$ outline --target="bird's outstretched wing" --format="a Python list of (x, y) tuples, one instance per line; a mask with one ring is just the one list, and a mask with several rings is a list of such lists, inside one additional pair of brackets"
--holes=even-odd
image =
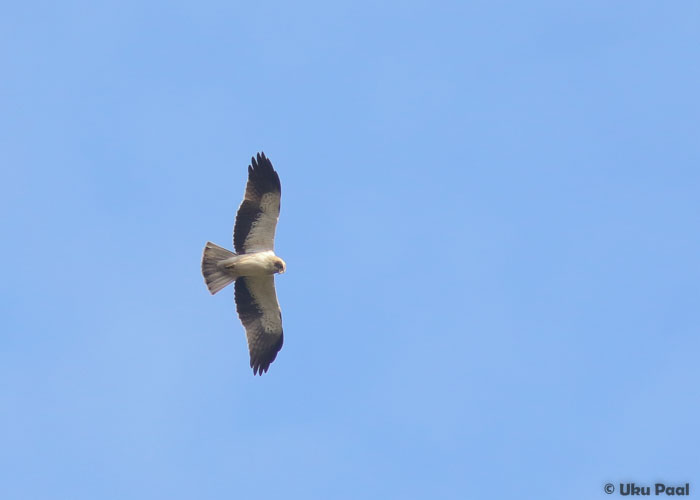
[(270, 276), (238, 278), (235, 283), (235, 298), (238, 315), (246, 331), (247, 338), (250, 355), (250, 365), (256, 375), (267, 371), (269, 366), (275, 359), (283, 344), (283, 333), (281, 313), (275, 292), (274, 277)]
[(234, 247), (236, 252), (240, 254), (264, 251), (274, 249), (274, 237), (280, 210), (281, 187), (280, 180), (269, 159), (262, 152), (257, 154), (257, 158), (251, 158), (251, 164), (248, 168), (248, 179), (244, 199), (238, 210), (234, 228)]

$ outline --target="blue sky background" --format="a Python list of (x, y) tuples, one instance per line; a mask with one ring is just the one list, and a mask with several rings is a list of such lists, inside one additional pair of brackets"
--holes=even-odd
[[(700, 489), (700, 231), (700, 6), (696, 1), (574, 2), (79, 2), (7, 3), (0, 19), (0, 205), (3, 237), (0, 294), (0, 497), (5, 499), (434, 498), (604, 498), (605, 482), (686, 483)], [(285, 324), (285, 346), (266, 376), (254, 378), (230, 289), (211, 298), (199, 273), (201, 250), (207, 240), (230, 247), (234, 215), (243, 192), (249, 158), (260, 149), (267, 153), (282, 177), (283, 199), (276, 249), (289, 268), (276, 282)]]

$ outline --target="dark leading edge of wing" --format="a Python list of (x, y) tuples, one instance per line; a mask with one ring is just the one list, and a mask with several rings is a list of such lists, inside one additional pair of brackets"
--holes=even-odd
[[(250, 365), (255, 374), (267, 372), (270, 365), (275, 359), (283, 344), (283, 333), (281, 325), (281, 315), (274, 296), (275, 307), (270, 313), (279, 315), (279, 328), (272, 331), (266, 330), (262, 322), (263, 312), (260, 308), (264, 307), (257, 303), (250, 292), (247, 278), (238, 278), (235, 283), (235, 298), (238, 315), (246, 330), (250, 355)], [(268, 277), (272, 284), (270, 289), (274, 295), (274, 285), (273, 276)]]
[[(255, 221), (263, 214), (260, 203), (263, 196), (267, 193), (275, 193), (281, 196), (281, 185), (280, 180), (270, 161), (262, 151), (256, 157), (251, 158), (251, 164), (248, 168), (248, 180), (244, 199), (237, 213), (234, 229), (234, 248), (237, 253), (245, 253), (244, 244)], [(276, 210), (279, 215), (279, 203)]]

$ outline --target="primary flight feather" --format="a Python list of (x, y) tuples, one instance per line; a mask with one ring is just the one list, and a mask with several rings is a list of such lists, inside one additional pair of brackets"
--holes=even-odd
[(256, 375), (267, 371), (283, 344), (283, 334), (281, 313), (274, 285), (274, 275), (286, 271), (286, 263), (274, 254), (274, 237), (280, 210), (281, 186), (279, 177), (268, 158), (261, 151), (248, 167), (248, 179), (243, 200), (236, 215), (233, 240), (235, 253), (209, 242), (205, 246), (202, 259), (202, 272), (206, 285), (213, 295), (234, 281), (236, 309), (246, 332), (250, 356), (250, 365)]

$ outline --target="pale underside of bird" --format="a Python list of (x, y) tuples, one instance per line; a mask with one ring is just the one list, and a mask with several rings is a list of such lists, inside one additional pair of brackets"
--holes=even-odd
[(256, 375), (267, 371), (283, 344), (283, 333), (281, 313), (275, 290), (274, 275), (286, 271), (286, 263), (274, 254), (274, 238), (280, 210), (281, 186), (279, 177), (268, 158), (262, 152), (252, 159), (248, 170), (248, 179), (243, 200), (236, 215), (233, 240), (235, 253), (209, 242), (205, 246), (202, 259), (202, 274), (210, 293), (215, 294), (234, 281), (236, 309), (246, 332), (250, 356), (250, 365)]

